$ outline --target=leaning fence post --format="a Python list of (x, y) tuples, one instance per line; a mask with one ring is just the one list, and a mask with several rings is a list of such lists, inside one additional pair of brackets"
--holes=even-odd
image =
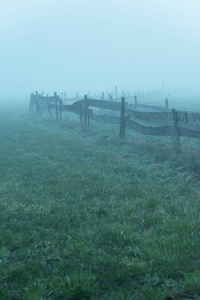
[(54, 92), (55, 103), (56, 115), (56, 119), (58, 122), (58, 100), (57, 102), (58, 98), (57, 100), (57, 94), (58, 93)]
[(41, 115), (40, 106), (39, 99), (39, 95), (37, 91), (36, 91), (35, 95), (36, 93), (35, 98), (35, 103), (37, 111), (37, 116), (40, 116)]
[(29, 108), (29, 113), (32, 114), (33, 114), (33, 97), (34, 97), (32, 93), (30, 97)]
[(120, 119), (120, 139), (125, 139), (125, 97), (122, 97), (121, 100), (121, 104)]
[(47, 106), (51, 119), (53, 118), (50, 108), (50, 103), (49, 105), (48, 96), (49, 98), (48, 93), (46, 99)]
[(168, 98), (165, 99), (165, 105), (167, 109), (168, 107)]
[(134, 99), (136, 105), (137, 103), (137, 96), (134, 96)]
[(175, 109), (172, 109), (172, 112), (174, 124), (175, 136), (176, 138), (175, 143), (176, 151), (179, 152), (180, 152), (181, 148), (180, 140), (180, 136), (178, 126), (178, 118), (177, 113)]
[(115, 92), (116, 100), (118, 96), (117, 87), (117, 86), (115, 86)]
[(185, 117), (185, 122), (188, 123), (188, 118), (186, 110), (184, 113)]
[(83, 116), (82, 103), (80, 103), (79, 106), (80, 120), (80, 121), (81, 127), (83, 122), (82, 121)]
[(60, 97), (59, 98), (59, 111), (60, 117), (60, 121), (62, 121), (62, 101)]
[(89, 102), (86, 94), (84, 97), (84, 126), (86, 126), (87, 122), (89, 127)]

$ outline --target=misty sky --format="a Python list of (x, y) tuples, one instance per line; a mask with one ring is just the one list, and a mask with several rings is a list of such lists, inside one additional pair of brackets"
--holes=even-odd
[(117, 85), (119, 89), (129, 90), (142, 89), (160, 89), (164, 80), (167, 87), (200, 87), (200, 0), (80, 0), (0, 0), (0, 31), (1, 35), (0, 54), (0, 83), (1, 93), (26, 95), (37, 90), (49, 93), (65, 91), (69, 94), (74, 94), (78, 91), (82, 93), (111, 90)]

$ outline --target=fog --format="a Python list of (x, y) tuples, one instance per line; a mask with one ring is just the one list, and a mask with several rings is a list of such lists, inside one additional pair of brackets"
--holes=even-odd
[(0, 59), (1, 100), (5, 97), (20, 97), (25, 98), (29, 96), (31, 92), (40, 91), (51, 94), (55, 91), (59, 93), (64, 91), (69, 95), (74, 95), (78, 91), (82, 94), (89, 92), (94, 93), (100, 91), (113, 90), (117, 84), (118, 89), (131, 91), (153, 89), (159, 89), (163, 86), (172, 90), (178, 89), (196, 91), (200, 91), (200, 40), (199, 35), (200, 21), (199, 17), (200, 5), (199, 0), (134, 0), (79, 0), (31, 0), (1, 0), (0, 12), (1, 10), (0, 27), (1, 34)]

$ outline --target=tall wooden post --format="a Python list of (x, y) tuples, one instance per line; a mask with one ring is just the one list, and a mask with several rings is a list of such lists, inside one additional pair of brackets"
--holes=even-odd
[(85, 95), (84, 98), (84, 124), (85, 128), (87, 124), (89, 127), (89, 101), (87, 97), (87, 95)]
[(115, 94), (117, 100), (118, 95), (117, 90), (117, 86), (115, 86)]
[(53, 118), (50, 108), (50, 103), (49, 105), (48, 98), (46, 101), (48, 110), (50, 115), (51, 119)]
[(165, 99), (165, 105), (167, 109), (168, 107), (168, 98)]
[(139, 104), (137, 102), (137, 96), (134, 96), (134, 100), (135, 104)]
[(121, 140), (125, 139), (125, 97), (122, 97), (121, 100), (121, 105), (120, 120), (120, 133), (119, 135), (120, 139), (123, 139)]
[(175, 138), (175, 149), (177, 153), (180, 153), (181, 149), (180, 138), (178, 127), (178, 118), (177, 113), (175, 109), (172, 109), (173, 120), (174, 122)]
[(188, 123), (188, 118), (186, 110), (184, 113), (185, 117), (185, 122)]
[(35, 99), (35, 103), (37, 112), (37, 116), (41, 115), (40, 114), (40, 109), (39, 96), (38, 92), (36, 91), (34, 99)]
[(60, 114), (59, 118), (60, 116), (60, 121), (62, 121), (62, 101), (60, 97), (59, 98), (59, 116)]
[(33, 103), (34, 99), (33, 101), (34, 95), (35, 94), (31, 94), (30, 98), (29, 107), (29, 113), (32, 114), (33, 114)]
[(56, 115), (56, 120), (58, 121), (59, 120), (58, 111), (58, 103), (57, 94), (58, 93), (54, 92), (55, 103)]
[(79, 107), (80, 121), (82, 127), (82, 125), (83, 121), (82, 123), (83, 115), (82, 105), (80, 102)]

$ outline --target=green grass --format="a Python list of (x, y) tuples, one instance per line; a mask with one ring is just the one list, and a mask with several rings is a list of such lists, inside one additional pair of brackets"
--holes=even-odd
[(199, 167), (200, 158), (199, 151), (199, 141), (182, 139), (183, 152), (177, 156), (173, 150), (173, 146), (170, 138), (162, 138), (144, 137), (127, 130), (127, 141), (121, 144), (118, 138), (118, 126), (114, 126), (92, 123), (90, 129), (86, 131), (80, 128), (78, 122), (68, 117), (61, 125), (46, 119), (41, 120), (27, 115), (20, 116), (15, 110), (10, 112), (5, 109), (1, 113), (0, 148), (1, 152), (0, 161), (1, 176), (0, 189), (0, 300), (23, 299), (31, 300), (48, 299), (66, 299), (70, 300), (93, 299), (200, 299), (200, 213)]

